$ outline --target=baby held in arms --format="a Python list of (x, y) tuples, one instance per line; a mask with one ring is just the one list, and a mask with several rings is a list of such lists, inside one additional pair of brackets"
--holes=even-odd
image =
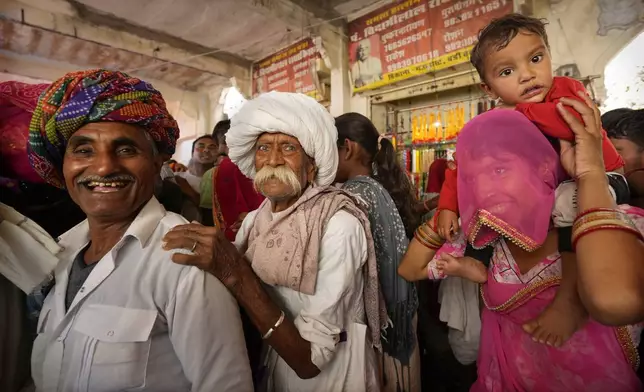
[[(573, 132), (557, 111), (556, 106), (562, 97), (581, 100), (580, 94), (586, 94), (583, 85), (574, 79), (563, 77), (553, 77), (548, 41), (544, 21), (518, 14), (511, 14), (494, 20), (479, 33), (479, 41), (472, 51), (471, 60), (480, 76), (482, 88), (490, 98), (500, 101), (497, 110), (510, 109), (522, 113), (537, 126), (542, 133), (558, 149), (558, 139), (574, 140)], [(586, 319), (586, 313), (577, 297), (574, 255), (570, 243), (570, 222), (559, 221), (559, 249), (562, 256), (563, 270), (570, 273), (563, 273), (561, 285), (554, 300), (539, 317), (524, 326), (524, 330), (536, 340), (553, 345), (559, 345), (568, 340)], [(458, 201), (457, 187), (458, 167), (454, 170), (447, 170), (443, 187), (440, 194), (437, 216), (430, 226), (441, 238), (451, 240), (459, 229), (459, 208), (465, 208)], [(491, 248), (476, 250), (469, 245), (464, 257), (458, 259), (445, 254), (436, 264), (436, 268), (443, 274), (464, 277), (477, 282), (485, 282), (492, 252)], [(603, 143), (604, 161), (607, 171), (621, 172), (625, 164), (604, 132)], [(559, 202), (567, 210), (573, 210), (572, 192), (567, 192), (570, 198)], [(621, 182), (620, 176), (616, 175), (613, 181)], [(579, 120), (579, 114), (567, 107)]]

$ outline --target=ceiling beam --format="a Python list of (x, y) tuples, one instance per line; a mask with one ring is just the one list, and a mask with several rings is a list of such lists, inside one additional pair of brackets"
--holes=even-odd
[(329, 0), (286, 0), (293, 5), (292, 6), (300, 8), (312, 15), (320, 21), (329, 21), (330, 24), (337, 27), (343, 27), (344, 21), (341, 14), (333, 8), (333, 2)]
[[(54, 62), (58, 64), (68, 64), (73, 70), (97, 68), (103, 68), (115, 70), (125, 70), (146, 80), (161, 80), (177, 88), (196, 91), (202, 88), (209, 89), (218, 86), (222, 86), (228, 83), (229, 77), (225, 75), (206, 71), (186, 65), (162, 60), (136, 52), (117, 48), (49, 30), (0, 18), (0, 52), (9, 57), (14, 56), (29, 56), (33, 58)], [(24, 74), (18, 70), (17, 74)], [(5, 67), (0, 67), (4, 71)]]
[[(9, 0), (0, 5), (0, 17), (24, 25), (60, 34), (69, 37), (141, 55), (153, 59), (155, 64), (166, 62), (170, 64), (181, 65), (207, 73), (227, 78), (233, 77), (244, 80), (250, 77), (250, 61), (244, 61), (242, 65), (226, 61), (210, 56), (201, 56), (197, 53), (178, 48), (163, 42), (144, 38), (132, 33), (90, 23), (76, 16), (70, 16), (28, 6), (21, 2)], [(141, 66), (145, 68), (152, 68), (151, 62)], [(126, 66), (125, 70), (139, 67)]]
[(206, 56), (244, 67), (249, 67), (251, 63), (249, 60), (235, 54), (224, 51), (219, 51), (215, 48), (206, 47), (202, 45), (179, 38), (163, 32), (136, 25), (111, 14), (105, 13), (83, 4), (75, 0), (67, 0), (70, 5), (74, 8), (80, 18), (88, 22), (96, 25), (103, 26), (116, 30), (127, 32), (149, 40), (165, 43), (173, 47), (197, 54), (215, 52), (207, 55)]

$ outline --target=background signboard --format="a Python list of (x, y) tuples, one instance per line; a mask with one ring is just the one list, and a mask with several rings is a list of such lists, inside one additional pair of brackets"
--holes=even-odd
[(253, 64), (252, 71), (252, 93), (253, 97), (265, 92), (274, 91), (303, 93), (318, 100), (322, 99), (315, 84), (316, 63), (320, 56), (319, 51), (312, 38), (306, 38), (291, 45), (264, 59)]
[(355, 20), (349, 23), (349, 52), (351, 76), (355, 92), (377, 88), (415, 76), (442, 69), (469, 61), (469, 54), (477, 39), (478, 32), (493, 19), (513, 12), (513, 0), (401, 0)]

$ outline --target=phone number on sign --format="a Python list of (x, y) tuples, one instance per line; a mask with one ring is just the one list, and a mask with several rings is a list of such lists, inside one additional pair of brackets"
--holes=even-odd
[(448, 43), (445, 46), (445, 51), (446, 53), (454, 51), (460, 49), (468, 47), (474, 45), (477, 41), (477, 36), (471, 36), (460, 40)]
[(497, 10), (506, 5), (506, 0), (496, 0), (484, 5), (476, 8), (472, 10), (463, 12), (453, 17), (447, 18), (444, 19), (444, 27), (448, 28), (456, 25), (466, 21), (475, 17), (478, 17)]
[(435, 51), (416, 56), (391, 64), (387, 66), (387, 72), (390, 73), (419, 63), (426, 62), (435, 58), (439, 57), (439, 53), (436, 49)]

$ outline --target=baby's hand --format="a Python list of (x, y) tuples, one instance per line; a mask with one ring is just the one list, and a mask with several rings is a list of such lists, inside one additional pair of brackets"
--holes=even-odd
[(452, 234), (457, 233), (459, 229), (458, 218), (457, 214), (455, 212), (445, 209), (444, 209), (439, 212), (437, 229), (440, 236), (448, 241), (452, 241)]
[(487, 271), (484, 265), (480, 262), (470, 257), (463, 257), (457, 258), (445, 253), (440, 255), (440, 259), (436, 261), (436, 267), (438, 271), (448, 276), (456, 276), (464, 278), (477, 283), (483, 283), (487, 281)]

